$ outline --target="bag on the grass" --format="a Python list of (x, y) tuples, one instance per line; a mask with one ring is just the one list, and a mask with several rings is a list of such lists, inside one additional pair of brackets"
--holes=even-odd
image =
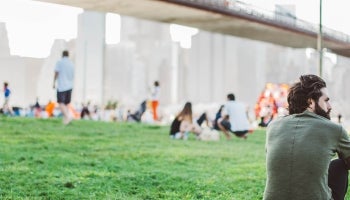
[(219, 141), (220, 139), (220, 135), (218, 131), (214, 129), (208, 128), (203, 128), (202, 132), (201, 133), (198, 137), (199, 140), (206, 141)]

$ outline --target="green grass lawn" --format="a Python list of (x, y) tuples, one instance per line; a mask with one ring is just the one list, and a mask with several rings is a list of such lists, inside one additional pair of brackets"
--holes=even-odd
[(265, 136), (265, 130), (256, 130), (246, 141), (235, 137), (230, 141), (226, 141), (223, 136), (219, 142), (210, 142), (196, 141), (193, 135), (187, 141), (179, 140), (171, 140), (168, 135), (169, 127), (155, 126), (131, 123), (113, 123), (86, 121), (73, 121), (69, 126), (63, 126), (60, 119), (40, 119), (0, 117), (0, 126), (1, 147), (0, 154), (0, 199), (133, 199), (196, 199), (249, 200), (262, 199), (265, 182), (265, 154), (264, 150)]

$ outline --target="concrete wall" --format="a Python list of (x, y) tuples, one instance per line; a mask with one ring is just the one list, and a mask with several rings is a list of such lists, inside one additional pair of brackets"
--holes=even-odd
[[(11, 91), (11, 100), (10, 102), (12, 106), (17, 106), (22, 107), (27, 106), (34, 103), (37, 96), (36, 92), (36, 84), (38, 80), (40, 69), (43, 63), (42, 59), (25, 58), (13, 56), (11, 57), (2, 57), (0, 60), (0, 77), (1, 89), (5, 81), (9, 83), (9, 87)], [(3, 93), (1, 93), (0, 102), (4, 101)]]
[(172, 54), (171, 41), (169, 31), (169, 25), (148, 21), (141, 21), (134, 18), (126, 17), (122, 17), (121, 22), (121, 42), (116, 45), (110, 45), (106, 46), (105, 73), (104, 86), (105, 90), (105, 100), (118, 100), (121, 104), (138, 105), (142, 101), (150, 97), (150, 90), (155, 80), (159, 80), (162, 89), (161, 96), (162, 104), (166, 104), (170, 103), (171, 89), (171, 64)]

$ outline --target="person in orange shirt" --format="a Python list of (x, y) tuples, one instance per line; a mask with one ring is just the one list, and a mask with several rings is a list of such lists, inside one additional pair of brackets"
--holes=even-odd
[(55, 103), (50, 100), (49, 101), (47, 105), (46, 104), (45, 111), (47, 112), (48, 116), (49, 117), (53, 117), (53, 113), (56, 105), (55, 104)]

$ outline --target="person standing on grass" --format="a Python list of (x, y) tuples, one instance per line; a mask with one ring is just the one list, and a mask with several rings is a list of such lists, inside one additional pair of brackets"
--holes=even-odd
[(62, 54), (62, 57), (56, 64), (54, 72), (54, 78), (53, 87), (55, 90), (56, 86), (56, 80), (57, 82), (57, 101), (59, 105), (59, 107), (63, 115), (63, 122), (65, 125), (69, 124), (72, 119), (69, 114), (69, 110), (68, 105), (70, 103), (73, 86), (74, 76), (74, 66), (73, 64), (68, 57), (69, 57), (69, 52), (65, 50)]
[(159, 102), (160, 90), (160, 86), (158, 81), (155, 81), (154, 83), (154, 87), (151, 94), (152, 108), (153, 116), (153, 120), (155, 121), (159, 120), (158, 111)]
[(8, 114), (12, 115), (14, 114), (9, 102), (10, 100), (11, 91), (8, 86), (8, 82), (4, 82), (3, 86), (4, 86), (3, 90), (4, 94), (4, 101), (2, 109), (3, 113), (5, 114), (10, 113)]
[[(289, 115), (276, 119), (268, 126), (266, 134), (266, 162), (267, 176), (266, 185), (264, 193), (264, 200), (290, 199), (297, 200), (343, 200), (347, 191), (348, 183), (348, 171), (350, 164), (350, 142), (348, 134), (342, 126), (330, 121), (330, 116), (331, 106), (325, 81), (315, 75), (302, 75), (296, 83), (291, 87), (287, 98), (289, 106)], [(336, 154), (340, 158), (333, 159)]]

